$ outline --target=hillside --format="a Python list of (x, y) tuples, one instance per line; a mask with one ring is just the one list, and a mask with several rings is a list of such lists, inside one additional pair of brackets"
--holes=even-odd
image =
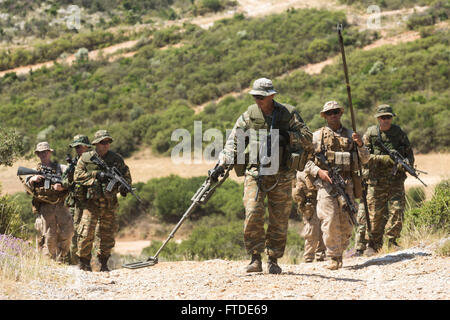
[(248, 261), (230, 261), (217, 259), (204, 261), (161, 262), (154, 266), (135, 270), (118, 269), (108, 273), (79, 271), (74, 267), (63, 268), (57, 267), (50, 271), (59, 278), (64, 277), (65, 280), (34, 281), (26, 285), (14, 285), (6, 288), (0, 284), (0, 299), (70, 300), (164, 300), (168, 299), (183, 300), (213, 300), (217, 299), (238, 300), (325, 300), (329, 299), (338, 300), (450, 300), (450, 269), (449, 258), (436, 255), (434, 251), (436, 244), (424, 244), (404, 250), (371, 257), (344, 257), (344, 267), (337, 271), (330, 271), (322, 267), (328, 262), (317, 262), (309, 264), (280, 264), (284, 271), (279, 275), (268, 275), (264, 264), (262, 273), (247, 274), (243, 270)]

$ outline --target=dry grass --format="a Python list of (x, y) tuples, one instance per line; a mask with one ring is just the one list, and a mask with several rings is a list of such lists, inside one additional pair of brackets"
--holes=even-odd
[(69, 280), (67, 275), (63, 275), (63, 273), (57, 273), (54, 271), (64, 267), (38, 252), (29, 242), (6, 235), (0, 235), (0, 298), (11, 299), (20, 299), (24, 297), (18, 296), (18, 292), (23, 292), (23, 288), (33, 281), (40, 281), (46, 283), (51, 283), (63, 285)]

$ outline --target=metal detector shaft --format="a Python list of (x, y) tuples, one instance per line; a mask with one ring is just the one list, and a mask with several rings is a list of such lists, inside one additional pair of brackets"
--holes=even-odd
[(159, 254), (170, 240), (172, 239), (177, 231), (188, 217), (196, 208), (199, 204), (199, 202), (193, 202), (181, 219), (177, 224), (169, 235), (168, 237), (158, 250), (155, 255), (155, 256), (149, 258), (157, 259), (157, 258)]
[(155, 256), (150, 257), (145, 261), (130, 263), (122, 265), (124, 268), (134, 269), (152, 266), (158, 263), (158, 256), (167, 244), (174, 236), (177, 231), (183, 223), (196, 208), (201, 204), (206, 203), (218, 187), (225, 181), (228, 176), (230, 171), (234, 167), (231, 164), (227, 169), (222, 175), (222, 179), (219, 181), (211, 177), (207, 178), (191, 199), (192, 202), (190, 206), (183, 215), (180, 220), (170, 233), (168, 237), (156, 252)]

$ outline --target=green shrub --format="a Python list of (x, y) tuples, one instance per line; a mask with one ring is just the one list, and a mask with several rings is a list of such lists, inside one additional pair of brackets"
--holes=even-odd
[(439, 255), (446, 257), (450, 257), (450, 240), (447, 239), (436, 251)]
[(232, 260), (238, 260), (248, 256), (247, 255), (244, 247), (243, 236), (243, 225), (242, 221), (233, 221), (229, 222), (224, 219), (222, 223), (213, 227), (207, 226), (197, 226), (192, 232), (189, 238), (181, 243), (179, 249), (189, 260), (227, 259)]
[(12, 166), (13, 163), (17, 158), (23, 150), (23, 141), (19, 135), (13, 130), (4, 129), (0, 127), (0, 138), (1, 136), (0, 145), (0, 165), (8, 166)]
[(425, 191), (423, 187), (419, 186), (417, 187), (411, 187), (406, 193), (406, 210), (408, 210), (421, 206), (423, 202), (425, 199)]
[(17, 205), (14, 201), (10, 196), (6, 195), (7, 196), (0, 196), (0, 234), (5, 234), (13, 236), (19, 238), (26, 238), (26, 233), (23, 228), (24, 224), (20, 216), (19, 210)]
[(410, 210), (405, 212), (405, 222), (413, 225), (419, 227), (423, 226), (428, 227), (435, 231), (441, 230), (450, 234), (450, 180), (445, 180), (437, 185), (433, 196), (431, 200), (424, 202), (422, 206)]

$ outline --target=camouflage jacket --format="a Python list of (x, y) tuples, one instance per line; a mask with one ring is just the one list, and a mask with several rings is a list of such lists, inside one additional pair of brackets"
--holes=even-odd
[[(94, 150), (83, 153), (76, 166), (74, 174), (74, 182), (86, 188), (86, 200), (91, 201), (100, 202), (107, 207), (116, 207), (118, 202), (117, 200), (117, 196), (119, 184), (117, 183), (109, 193), (106, 189), (108, 182), (100, 182), (97, 178), (97, 173), (102, 170), (98, 165), (91, 160), (92, 156), (98, 153)], [(130, 185), (132, 181), (129, 169), (120, 155), (109, 150), (104, 157), (99, 157), (110, 167), (116, 167), (125, 179)]]
[[(287, 132), (290, 142), (289, 147), (294, 150), (302, 148), (307, 152), (312, 152), (312, 134), (294, 107), (289, 105), (284, 105), (274, 101), (275, 111), (277, 114), (274, 129)], [(269, 131), (272, 120), (272, 116), (264, 116), (260, 108), (256, 104), (252, 104), (237, 120), (230, 134), (222, 151), (219, 156), (219, 160), (223, 163), (234, 163), (236, 157), (238, 152), (238, 139), (237, 134), (240, 129), (244, 134), (250, 129), (257, 131), (262, 130)], [(258, 174), (258, 164), (247, 165), (246, 173), (255, 176)], [(251, 142), (259, 144), (258, 138), (250, 136), (250, 142), (246, 140), (246, 145), (247, 151)], [(283, 165), (280, 165), (282, 171)], [(259, 150), (258, 146), (255, 147)]]
[[(368, 164), (369, 174), (368, 173), (369, 183), (381, 179), (389, 180), (393, 178), (396, 180), (402, 180), (406, 179), (406, 174), (403, 169), (398, 170), (396, 175), (392, 178), (392, 172), (393, 164), (387, 164), (378, 160), (376, 156), (383, 155), (388, 155), (380, 146), (378, 142), (378, 125), (369, 127), (363, 137), (363, 141), (368, 148), (371, 156)], [(408, 138), (406, 134), (399, 126), (392, 124), (390, 129), (387, 131), (381, 131), (380, 134), (382, 142), (388, 149), (397, 151), (405, 158), (407, 159), (412, 167), (414, 164), (414, 155)]]
[[(51, 186), (47, 191), (44, 187), (44, 180), (36, 182), (32, 185), (30, 182), (31, 175), (26, 178), (25, 185), (26, 191), (33, 196), (32, 203), (34, 213), (40, 212), (39, 211), (40, 206), (42, 203), (55, 204), (63, 203), (67, 195), (67, 190), (61, 191), (54, 190)], [(56, 162), (51, 162), (50, 167), (53, 174), (57, 174), (61, 175), (65, 168)], [(40, 171), (42, 167), (42, 163), (39, 163), (36, 167), (36, 171)]]
[[(347, 152), (351, 154), (356, 152), (356, 149), (361, 162), (363, 164), (368, 163), (370, 155), (367, 146), (364, 145), (360, 147), (354, 143), (352, 137), (353, 131), (342, 126), (341, 128), (335, 131), (328, 127), (323, 127), (313, 133), (313, 144), (315, 152), (320, 152), (323, 143), (327, 152), (326, 156), (328, 161), (334, 166), (336, 152)], [(317, 173), (324, 166), (316, 161), (318, 160), (310, 160), (305, 167), (305, 172), (313, 177), (317, 177)], [(348, 168), (344, 168), (343, 172), (352, 170), (357, 171), (356, 161), (354, 156), (350, 156), (350, 164)], [(322, 183), (318, 180), (319, 185)]]

